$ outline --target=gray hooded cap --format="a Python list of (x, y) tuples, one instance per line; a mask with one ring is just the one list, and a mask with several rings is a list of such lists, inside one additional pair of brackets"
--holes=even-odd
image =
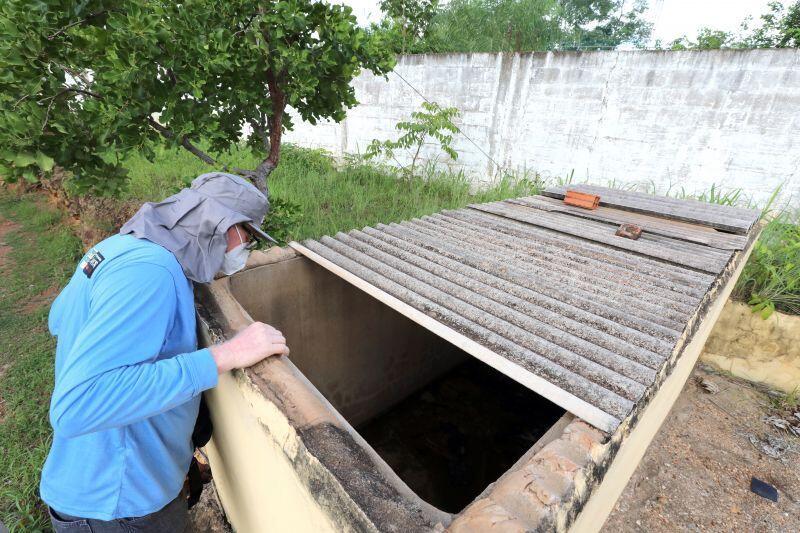
[(136, 237), (146, 239), (162, 246), (174, 254), (187, 277), (195, 282), (206, 283), (211, 282), (222, 265), (227, 246), (226, 231), (236, 223), (251, 222), (259, 227), (270, 207), (267, 197), (245, 178), (227, 173), (213, 172), (201, 175), (192, 181), (191, 186), (158, 203), (146, 202), (135, 215), (121, 227), (119, 234), (131, 234)]

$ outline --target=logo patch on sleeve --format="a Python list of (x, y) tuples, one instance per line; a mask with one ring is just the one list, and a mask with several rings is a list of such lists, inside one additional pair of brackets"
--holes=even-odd
[(85, 257), (83, 261), (79, 265), (84, 274), (90, 279), (95, 270), (104, 259), (104, 257), (99, 251), (95, 250), (91, 250)]

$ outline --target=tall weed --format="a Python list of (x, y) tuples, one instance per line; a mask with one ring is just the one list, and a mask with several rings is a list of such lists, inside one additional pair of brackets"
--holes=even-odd
[(734, 290), (734, 297), (750, 304), (755, 312), (759, 312), (763, 318), (767, 318), (776, 310), (791, 314), (800, 314), (800, 229), (797, 212), (783, 212), (769, 221), (755, 245), (750, 258), (741, 275)]

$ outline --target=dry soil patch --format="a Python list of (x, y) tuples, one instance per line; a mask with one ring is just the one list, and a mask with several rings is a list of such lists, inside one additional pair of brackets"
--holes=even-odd
[(17, 229), (19, 225), (9, 220), (0, 217), (0, 270), (6, 264), (7, 256), (11, 249), (11, 247), (5, 242), (6, 235), (10, 232)]
[[(777, 532), (800, 531), (800, 440), (764, 421), (771, 414), (790, 416), (785, 412), (776, 414), (766, 395), (748, 382), (711, 373), (706, 368), (697, 368), (631, 479), (604, 527), (604, 531), (617, 532), (694, 531), (738, 531)], [(751, 442), (751, 436), (759, 444), (771, 436), (785, 441), (796, 450), (785, 452), (780, 459), (769, 458)], [(750, 483), (753, 476), (774, 485), (779, 491), (779, 502), (775, 503), (750, 492)], [(709, 393), (699, 383), (703, 378), (715, 383), (718, 392)]]
[(22, 308), (22, 313), (28, 314), (34, 311), (44, 305), (50, 305), (58, 294), (61, 288), (57, 285), (53, 285), (30, 299)]
[(226, 519), (216, 496), (215, 488), (213, 482), (206, 485), (199, 501), (189, 512), (189, 526), (188, 530), (192, 533), (231, 533), (232, 530)]

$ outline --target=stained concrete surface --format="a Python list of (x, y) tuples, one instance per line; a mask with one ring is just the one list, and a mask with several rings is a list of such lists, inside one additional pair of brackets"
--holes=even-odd
[[(800, 465), (796, 454), (787, 453), (783, 461), (770, 458), (759, 452), (750, 444), (749, 434), (761, 438), (770, 434), (785, 438), (789, 437), (764, 423), (763, 419), (773, 411), (765, 394), (751, 383), (698, 368), (690, 379), (662, 428), (652, 443), (602, 530), (612, 532), (732, 531), (783, 532), (800, 530)], [(195, 533), (227, 531), (209, 490), (191, 514)], [(775, 504), (748, 491), (751, 475), (778, 486), (780, 500)], [(703, 379), (711, 380), (719, 387), (719, 393), (709, 394), (698, 382)], [(800, 438), (791, 441), (800, 448)]]
[[(231, 524), (239, 531), (356, 531), (427, 529), (449, 521), (449, 516), (424, 502), (404, 484), (308, 381), (289, 358), (270, 358), (247, 370), (223, 374), (217, 387), (207, 393), (215, 433), (206, 449), (220, 496)], [(203, 345), (220, 341), (252, 320), (230, 294), (230, 277), (200, 288), (208, 307), (201, 308), (201, 337)], [(339, 314), (320, 316), (337, 322), (350, 314), (346, 308)], [(335, 355), (328, 345), (319, 355)], [(375, 389), (387, 381), (372, 379)], [(256, 269), (267, 274), (272, 264)], [(349, 354), (359, 345), (350, 343)]]
[(206, 485), (199, 501), (189, 512), (189, 523), (188, 532), (195, 533), (232, 533), (233, 530), (226, 519), (220, 503), (217, 497), (215, 488), (213, 482)]
[(445, 341), (305, 258), (295, 257), (242, 272), (231, 278), (231, 290), (238, 301), (254, 320), (261, 320), (274, 326), (283, 332), (292, 351), (291, 359), (303, 373), (352, 425), (358, 425), (384, 410), (467, 357)]
[(706, 344), (701, 359), (720, 369), (749, 380), (766, 384), (789, 393), (800, 387), (800, 317), (787, 315), (776, 312), (765, 321), (758, 313), (753, 313), (749, 306), (740, 302), (728, 301)]
[[(702, 367), (696, 369), (634, 474), (602, 530), (611, 532), (738, 531), (780, 533), (800, 530), (800, 455), (788, 451), (781, 459), (773, 459), (760, 452), (751, 444), (750, 435), (762, 440), (768, 435), (784, 439), (800, 451), (800, 440), (765, 423), (764, 418), (773, 412), (765, 393), (749, 382), (710, 372)], [(774, 485), (779, 490), (779, 501), (774, 503), (750, 492), (749, 488), (752, 475)], [(719, 392), (711, 395), (697, 382), (707, 378), (718, 386)]]

